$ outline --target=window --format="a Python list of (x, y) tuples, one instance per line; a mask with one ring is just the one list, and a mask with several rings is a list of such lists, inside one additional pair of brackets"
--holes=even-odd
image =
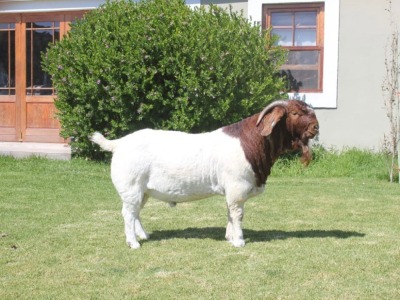
[(323, 29), (324, 7), (322, 3), (313, 3), (315, 4), (279, 5), (263, 5), (263, 27), (271, 29), (271, 35), (278, 37), (277, 44), (289, 50), (287, 61), (281, 68), (282, 75), (288, 78), (289, 90), (293, 92), (322, 92), (323, 76)]

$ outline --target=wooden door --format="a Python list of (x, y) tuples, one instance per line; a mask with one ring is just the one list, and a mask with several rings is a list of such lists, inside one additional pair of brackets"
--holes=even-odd
[(42, 52), (45, 52), (49, 45), (59, 40), (62, 33), (65, 29), (61, 28), (62, 20), (60, 15), (25, 15), (22, 18), (20, 34), (22, 43), (20, 49), (19, 57), (22, 62), (21, 67), (19, 80), (21, 84), (21, 89), (17, 91), (21, 101), (21, 138), (23, 141), (38, 142), (62, 142), (65, 140), (59, 136), (60, 125), (55, 115), (56, 111), (54, 104), (55, 93), (51, 81), (50, 75), (43, 71), (41, 66), (42, 58)]
[(60, 136), (60, 124), (56, 117), (56, 112), (54, 101), (56, 94), (53, 88), (49, 74), (43, 71), (41, 66), (42, 56), (50, 44), (59, 40), (69, 29), (69, 23), (75, 19), (83, 16), (84, 11), (70, 13), (46, 13), (3, 15), (0, 24), (0, 141), (41, 142), (53, 142), (58, 143), (66, 141)]

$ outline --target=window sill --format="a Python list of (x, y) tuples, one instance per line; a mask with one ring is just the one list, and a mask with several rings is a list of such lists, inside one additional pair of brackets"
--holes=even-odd
[(312, 106), (312, 107), (317, 108), (337, 108), (336, 97), (336, 91), (333, 93), (327, 93), (326, 91), (323, 91), (319, 92), (296, 92), (288, 93), (289, 99), (293, 99), (300, 100), (304, 101)]

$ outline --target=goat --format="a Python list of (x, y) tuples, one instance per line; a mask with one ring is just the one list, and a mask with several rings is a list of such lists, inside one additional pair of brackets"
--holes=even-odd
[(226, 230), (226, 239), (235, 247), (245, 246), (242, 230), (242, 222), (244, 211), (244, 204), (247, 199), (263, 192), (272, 166), (281, 153), (293, 150), (302, 150), (302, 162), (306, 165), (311, 161), (311, 151), (307, 143), (319, 133), (319, 125), (314, 110), (303, 102), (295, 100), (280, 100), (271, 103), (259, 113), (238, 122), (207, 133), (189, 134), (184, 132), (143, 129), (116, 140), (109, 140), (97, 132), (89, 138), (104, 150), (113, 152), (111, 167), (111, 175), (112, 181), (122, 200), (122, 214), (124, 218), (126, 241), (129, 246), (135, 249), (140, 247), (138, 239), (148, 239), (149, 235), (144, 231), (140, 219), (140, 212), (147, 200), (151, 197), (167, 202), (172, 206), (178, 203), (200, 199), (215, 195), (225, 195), (228, 209), (228, 222)]

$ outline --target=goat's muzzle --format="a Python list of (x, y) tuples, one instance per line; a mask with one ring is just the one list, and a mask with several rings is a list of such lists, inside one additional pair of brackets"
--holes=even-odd
[(313, 139), (319, 132), (319, 125), (317, 121), (313, 122), (311, 122), (308, 126), (306, 132), (305, 130), (304, 137), (307, 139)]

